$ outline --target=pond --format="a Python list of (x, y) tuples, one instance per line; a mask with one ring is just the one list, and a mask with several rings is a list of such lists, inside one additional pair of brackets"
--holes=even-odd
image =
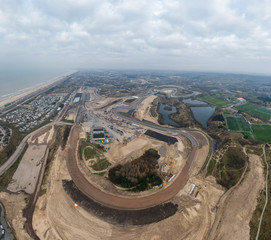
[(202, 101), (190, 99), (191, 98), (187, 99), (183, 99), (183, 101), (182, 102), (186, 104), (191, 104), (198, 105), (202, 104), (203, 106), (203, 104), (206, 105), (207, 105), (207, 103)]
[(208, 120), (212, 115), (215, 111), (215, 107), (191, 107), (191, 112), (192, 110), (195, 119), (201, 124), (205, 127), (207, 127), (207, 122)]
[(167, 96), (165, 94), (157, 93), (155, 95), (162, 98), (165, 98)]
[(158, 111), (158, 113), (162, 115), (163, 116), (164, 124), (166, 125), (170, 125), (178, 127), (179, 125), (179, 124), (169, 118), (169, 115), (173, 113), (176, 113), (176, 107), (165, 104), (160, 104)]

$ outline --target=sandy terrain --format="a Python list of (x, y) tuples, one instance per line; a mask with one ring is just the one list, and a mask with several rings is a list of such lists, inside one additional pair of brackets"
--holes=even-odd
[(135, 117), (139, 119), (139, 120), (143, 120), (144, 119), (148, 121), (154, 122), (154, 123), (158, 124), (158, 116), (154, 118), (155, 117), (152, 117), (149, 111), (151, 106), (151, 103), (158, 97), (154, 95), (152, 95), (148, 97), (143, 101), (142, 102), (138, 107), (135, 112)]
[(105, 155), (112, 163), (116, 163), (120, 162), (124, 159), (134, 159), (142, 155), (147, 149), (152, 148), (158, 149), (161, 144), (161, 142), (157, 141), (151, 141), (149, 140), (151, 139), (144, 135), (142, 135), (134, 139), (125, 145), (121, 143), (115, 141), (115, 142), (111, 144), (110, 149)]
[[(96, 236), (103, 236), (110, 235), (110, 229), (108, 224), (92, 216), (79, 207), (75, 209), (74, 204), (63, 189), (61, 179), (70, 179), (66, 166), (65, 161), (62, 160), (66, 154), (62, 150), (58, 150), (56, 157), (54, 161), (48, 178), (47, 189), (47, 193), (38, 199), (33, 220), (33, 226), (40, 238), (49, 240), (53, 239), (103, 239)], [(93, 235), (97, 237), (96, 238), (92, 238)]]
[(97, 95), (95, 91), (93, 88), (89, 90), (89, 92), (91, 95), (91, 100), (93, 101), (88, 102), (85, 104), (87, 109), (95, 108), (93, 109), (95, 109), (103, 107), (111, 103), (118, 98), (107, 98), (102, 96), (98, 94)]
[(32, 239), (30, 237), (25, 230), (24, 225), (25, 220), (26, 220), (23, 216), (23, 209), (26, 207), (27, 195), (23, 193), (17, 194), (13, 194), (5, 192), (1, 192), (0, 195), (1, 202), (4, 204), (6, 211), (6, 216), (8, 221), (12, 226), (16, 234), (16, 238), (19, 240), (28, 240)]
[(30, 145), (27, 150), (22, 159), (15, 173), (12, 178), (11, 182), (9, 184), (7, 189), (12, 192), (15, 192), (24, 191), (27, 193), (31, 194), (34, 192), (35, 188), (38, 178), (40, 170), (42, 166), (42, 162), (44, 161), (44, 157), (47, 150), (47, 145)]
[(170, 97), (173, 91), (173, 89), (164, 89), (166, 90), (163, 89), (159, 92), (166, 95), (169, 97)]
[(74, 73), (73, 71), (72, 73), (68, 73), (56, 78), (53, 80), (47, 83), (41, 85), (34, 88), (29, 89), (21, 93), (14, 95), (2, 100), (0, 100), (0, 107), (3, 107), (6, 103), (13, 102), (20, 99), (25, 97), (30, 94), (39, 90), (41, 90), (48, 87), (52, 84), (56, 83), (56, 82), (61, 80), (66, 76), (70, 75), (70, 74)]
[(249, 154), (249, 170), (241, 183), (234, 188), (230, 190), (225, 194), (225, 198), (223, 205), (219, 205), (218, 211), (218, 215), (216, 219), (216, 223), (213, 227), (209, 239), (246, 239), (250, 240), (250, 230), (249, 223), (257, 204), (257, 198), (260, 190), (264, 188), (264, 177), (263, 168), (260, 157), (256, 155)]
[(70, 179), (65, 163), (62, 159), (66, 156), (60, 149), (56, 158), (53, 163), (48, 180), (48, 186), (47, 193), (40, 198), (37, 204), (33, 222), (34, 226), (40, 239), (61, 239), (65, 240), (76, 239), (140, 239), (151, 239), (155, 240), (172, 239), (203, 239), (204, 234), (209, 228), (215, 213), (211, 211), (215, 206), (219, 198), (224, 193), (213, 181), (209, 181), (204, 182), (199, 179), (193, 179), (193, 182), (202, 187), (201, 188), (196, 198), (187, 194), (190, 188), (190, 183), (174, 198), (174, 202), (180, 204), (179, 211), (173, 216), (163, 221), (145, 226), (133, 227), (127, 227), (115, 226), (104, 222), (85, 211), (79, 207), (75, 208), (74, 203), (64, 191), (61, 182), (62, 179)]
[[(189, 155), (189, 150), (181, 137), (176, 137), (179, 141), (173, 145), (168, 145), (161, 141), (156, 140), (145, 135), (141, 135), (126, 144), (123, 144), (116, 141), (110, 145), (110, 149), (107, 153), (105, 152), (104, 154), (109, 161), (113, 164), (122, 163), (135, 159), (143, 155), (145, 151), (151, 148), (157, 149), (160, 153), (159, 166), (166, 164), (166, 173), (168, 170), (173, 174), (178, 175), (181, 171), (184, 166), (187, 159)], [(156, 189), (153, 189), (146, 191), (139, 193), (141, 194), (136, 193), (123, 191), (121, 188), (117, 187), (103, 177), (92, 174), (95, 172), (90, 166), (90, 161), (83, 161), (79, 160), (78, 164), (81, 171), (84, 175), (86, 179), (92, 183), (96, 187), (105, 192), (108, 192), (115, 195), (130, 196), (145, 196), (153, 194), (160, 190)], [(167, 177), (164, 188), (168, 187), (173, 181), (167, 183), (168, 178)], [(171, 160), (174, 163), (170, 164)]]

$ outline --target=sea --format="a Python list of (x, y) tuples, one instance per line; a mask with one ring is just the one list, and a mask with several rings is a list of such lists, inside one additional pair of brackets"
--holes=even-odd
[(69, 70), (43, 69), (22, 69), (18, 70), (14, 69), (4, 70), (6, 69), (0, 69), (0, 101), (6, 98), (20, 93), (51, 81), (69, 72)]

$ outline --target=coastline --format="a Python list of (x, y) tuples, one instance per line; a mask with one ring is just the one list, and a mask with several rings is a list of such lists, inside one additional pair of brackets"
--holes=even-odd
[(65, 73), (59, 76), (47, 81), (33, 87), (30, 87), (24, 90), (23, 89), (16, 93), (12, 94), (7, 94), (7, 97), (2, 99), (0, 99), (0, 108), (3, 108), (5, 104), (14, 102), (22, 98), (23, 98), (32, 93), (43, 89), (48, 87), (53, 84), (74, 73), (78, 71), (70, 71), (72, 72)]

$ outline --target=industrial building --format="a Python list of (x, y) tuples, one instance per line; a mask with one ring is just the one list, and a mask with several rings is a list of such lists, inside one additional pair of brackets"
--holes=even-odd
[(82, 96), (82, 93), (76, 93), (76, 94), (73, 101), (74, 104), (79, 103)]
[(105, 133), (104, 128), (100, 127), (93, 127), (92, 130), (92, 139), (95, 141), (100, 141), (105, 139)]

